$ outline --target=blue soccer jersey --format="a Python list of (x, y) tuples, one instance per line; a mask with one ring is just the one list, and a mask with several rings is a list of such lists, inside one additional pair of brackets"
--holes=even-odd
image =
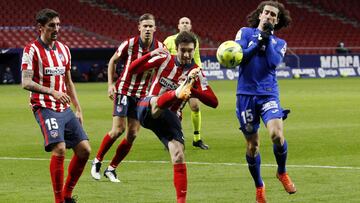
[(243, 50), (243, 59), (240, 65), (238, 82), (237, 87), (237, 95), (241, 94), (250, 95), (270, 95), (277, 96), (279, 95), (275, 69), (282, 61), (286, 51), (286, 42), (283, 40), (273, 35), (270, 35), (269, 42), (266, 46), (258, 47), (258, 37), (261, 31), (257, 28), (243, 27), (237, 33), (235, 41), (240, 44)]

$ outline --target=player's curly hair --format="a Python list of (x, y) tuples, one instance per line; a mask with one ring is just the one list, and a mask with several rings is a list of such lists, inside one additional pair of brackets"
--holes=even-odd
[(47, 8), (40, 10), (36, 15), (36, 22), (42, 25), (43, 26), (52, 19), (56, 17), (60, 17), (59, 13), (54, 10)]
[(183, 31), (179, 33), (175, 40), (175, 44), (177, 48), (178, 47), (180, 43), (193, 43), (195, 48), (196, 44), (196, 37), (194, 33), (187, 31)]
[(279, 30), (284, 27), (288, 27), (290, 24), (292, 20), (290, 16), (290, 14), (289, 10), (285, 9), (284, 5), (282, 3), (275, 1), (263, 1), (258, 5), (257, 9), (256, 9), (250, 13), (247, 17), (249, 26), (254, 28), (258, 27), (259, 21), (260, 23), (259, 16), (263, 10), (266, 5), (271, 6), (272, 6), (279, 9), (278, 18), (279, 19), (278, 24), (275, 25), (274, 30)]

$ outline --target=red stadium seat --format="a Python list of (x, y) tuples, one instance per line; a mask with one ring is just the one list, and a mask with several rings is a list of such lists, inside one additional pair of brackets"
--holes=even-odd
[[(26, 1), (0, 1), (3, 16), (0, 20), (0, 38), (8, 39), (6, 45), (10, 47), (18, 47), (28, 42), (29, 38), (36, 38), (36, 33), (33, 28), (23, 29), (17, 26), (35, 26), (34, 15), (38, 9), (48, 7), (60, 11), (63, 28), (60, 34), (62, 40), (74, 47), (90, 47), (94, 48), (107, 46), (116, 47), (124, 39), (138, 34), (137, 25), (137, 18), (144, 13), (149, 12), (155, 15), (158, 27), (156, 35), (160, 40), (164, 40), (167, 36), (172, 34), (177, 28), (178, 19), (186, 15), (192, 20), (194, 31), (201, 39), (202, 47), (215, 47), (223, 41), (233, 39), (240, 27), (246, 26), (247, 16), (262, 0), (243, 1), (231, 0), (181, 0), (149, 0), (145, 1), (137, 0), (105, 0), (99, 1), (111, 8), (116, 8), (126, 14), (116, 15), (110, 10), (103, 9), (100, 5), (70, 0), (55, 1), (39, 0), (30, 0)], [(295, 4), (289, 4), (286, 0), (281, 0), (290, 11), (293, 21), (291, 28), (277, 32), (278, 36), (287, 40), (289, 47), (334, 47), (340, 40), (349, 46), (359, 46), (360, 29), (350, 24), (345, 24), (339, 20), (335, 20), (327, 16), (320, 15), (318, 11), (310, 11), (304, 7), (300, 8)], [(347, 0), (340, 4), (331, 0), (308, 0), (303, 2), (310, 6), (355, 20), (359, 23), (360, 19), (360, 3), (355, 0)], [(6, 26), (18, 28), (5, 29)]]

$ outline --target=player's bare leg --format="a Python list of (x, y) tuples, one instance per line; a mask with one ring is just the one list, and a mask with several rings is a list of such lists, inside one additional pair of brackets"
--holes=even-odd
[(139, 132), (140, 126), (140, 125), (139, 121), (133, 118), (128, 117), (128, 130), (126, 135), (118, 146), (115, 154), (110, 163), (110, 164), (104, 172), (104, 176), (108, 178), (112, 182), (116, 182), (114, 183), (120, 182), (115, 171), (118, 166), (122, 160), (126, 157), (130, 150), (138, 132)]
[(100, 170), (101, 170), (102, 161), (105, 155), (117, 139), (125, 131), (126, 125), (126, 117), (113, 116), (112, 128), (104, 137), (97, 153), (97, 155), (93, 161), (92, 165), (91, 172), (92, 177), (96, 180), (100, 180), (101, 176)]

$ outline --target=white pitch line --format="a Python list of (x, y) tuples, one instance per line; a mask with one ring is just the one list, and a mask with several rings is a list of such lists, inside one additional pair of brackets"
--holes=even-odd
[[(292, 168), (312, 168), (333, 169), (339, 169), (356, 170), (360, 170), (360, 167), (344, 166), (331, 166), (311, 165), (288, 165), (285, 167)], [(213, 165), (234, 166), (248, 166), (247, 164), (235, 163), (221, 163), (201, 162), (186, 162), (187, 164), (200, 165)], [(36, 161), (48, 161), (51, 159), (41, 158), (31, 158), (21, 157), (23, 158), (17, 157), (0, 157), (0, 160), (15, 160)], [(129, 161), (124, 161), (122, 162), (129, 163), (141, 163), (162, 164), (168, 164), (171, 162), (169, 161), (159, 161), (161, 160), (155, 161), (145, 161), (131, 160), (127, 160)], [(277, 165), (273, 164), (261, 164), (261, 166), (266, 167), (277, 167)], [(102, 162), (109, 162), (111, 161), (105, 160)], [(65, 159), (66, 161), (70, 161), (70, 159)]]

